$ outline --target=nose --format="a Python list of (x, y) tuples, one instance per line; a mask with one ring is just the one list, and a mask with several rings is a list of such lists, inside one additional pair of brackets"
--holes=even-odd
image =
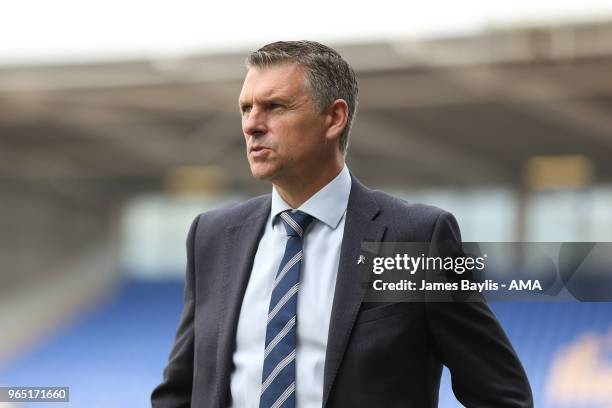
[(255, 137), (263, 135), (267, 133), (266, 118), (265, 111), (260, 110), (256, 107), (252, 107), (250, 111), (244, 114), (242, 122), (243, 131), (245, 135)]

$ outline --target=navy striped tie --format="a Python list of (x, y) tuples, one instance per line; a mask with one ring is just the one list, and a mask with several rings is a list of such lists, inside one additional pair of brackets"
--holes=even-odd
[(303, 256), (303, 235), (309, 225), (313, 221), (313, 217), (300, 211), (285, 211), (280, 214), (288, 236), (285, 252), (275, 279), (268, 313), (260, 403), (260, 408), (291, 408), (295, 407), (296, 368), (295, 367), (297, 331), (297, 299), (299, 283), (300, 267)]

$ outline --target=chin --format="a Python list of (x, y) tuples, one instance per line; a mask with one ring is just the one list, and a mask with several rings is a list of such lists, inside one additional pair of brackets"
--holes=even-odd
[(255, 179), (264, 181), (268, 181), (274, 178), (274, 176), (276, 173), (275, 169), (272, 169), (266, 166), (262, 166), (257, 164), (253, 165), (251, 165), (251, 171), (252, 175)]

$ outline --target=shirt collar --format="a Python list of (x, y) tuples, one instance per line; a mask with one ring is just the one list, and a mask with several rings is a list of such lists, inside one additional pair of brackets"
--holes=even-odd
[[(346, 210), (352, 182), (348, 168), (345, 164), (340, 173), (331, 181), (300, 206), (298, 210), (306, 213), (327, 224), (330, 228), (335, 229), (340, 222)], [(273, 224), (278, 214), (286, 210), (292, 209), (281, 197), (274, 186), (272, 191), (271, 214), (271, 221)]]

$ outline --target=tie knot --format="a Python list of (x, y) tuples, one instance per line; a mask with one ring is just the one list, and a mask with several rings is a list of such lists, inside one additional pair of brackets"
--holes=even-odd
[(285, 226), (286, 230), (288, 236), (297, 236), (302, 237), (307, 228), (314, 219), (312, 216), (301, 211), (295, 210), (288, 210), (279, 214)]

